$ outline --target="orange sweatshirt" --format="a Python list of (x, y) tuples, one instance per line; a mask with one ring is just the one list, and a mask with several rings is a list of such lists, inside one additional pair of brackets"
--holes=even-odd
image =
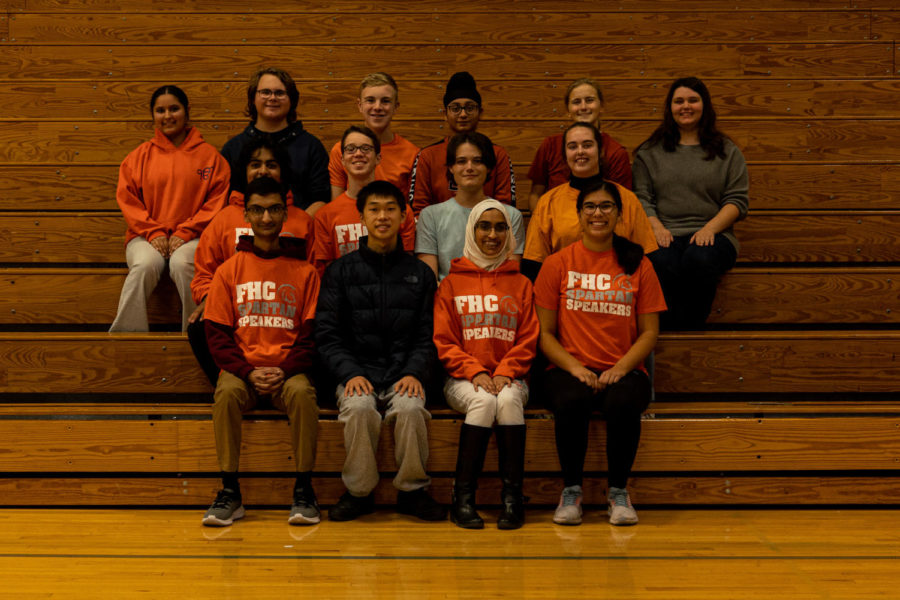
[[(196, 304), (200, 304), (207, 295), (215, 272), (227, 259), (234, 255), (241, 235), (253, 235), (252, 229), (244, 218), (244, 193), (233, 191), (226, 207), (215, 216), (201, 235), (195, 254), (195, 274), (191, 284), (192, 296)], [(288, 236), (306, 240), (306, 247), (311, 248), (313, 244), (313, 220), (305, 211), (292, 205), (292, 194), (288, 193), (287, 217), (282, 228), (281, 236)]]
[[(359, 248), (359, 238), (368, 235), (366, 227), (361, 222), (355, 198), (350, 198), (345, 192), (324, 206), (316, 213), (314, 221), (314, 240), (309, 259), (321, 276), (329, 263)], [(412, 252), (415, 246), (415, 234), (416, 230), (415, 219), (411, 210), (407, 209), (400, 230), (401, 241), (405, 251)]]
[[(419, 147), (395, 133), (392, 142), (381, 145), (381, 161), (375, 168), (375, 179), (388, 181), (396, 186), (405, 196), (409, 190), (410, 175)], [(331, 148), (329, 166), (330, 182), (332, 186), (339, 187), (346, 190), (348, 185), (348, 178), (342, 163), (342, 155), (340, 141)]]
[(149, 241), (160, 236), (176, 236), (186, 241), (197, 238), (216, 213), (224, 206), (229, 187), (230, 169), (227, 162), (212, 145), (206, 143), (197, 128), (191, 127), (185, 140), (177, 147), (158, 129), (153, 139), (142, 144), (125, 158), (120, 168), (117, 190), (117, 201), (127, 224), (126, 243), (139, 235)]
[(539, 324), (534, 307), (532, 283), (519, 272), (517, 261), (509, 260), (492, 272), (481, 269), (464, 256), (452, 261), (450, 273), (440, 283), (434, 304), (434, 341), (440, 360), (451, 377), (468, 380), (485, 371), (491, 376), (505, 376), (515, 379), (523, 379), (528, 372), (535, 357), (539, 332)]
[[(542, 195), (531, 217), (528, 227), (523, 259), (542, 262), (550, 255), (582, 239), (582, 231), (578, 214), (576, 210), (578, 191), (567, 183), (556, 187)], [(647, 216), (635, 194), (619, 184), (615, 184), (620, 192), (623, 208), (614, 232), (643, 247), (645, 254), (655, 251), (658, 247)]]
[(244, 379), (254, 367), (281, 367), (288, 377), (309, 367), (312, 359), (312, 327), (319, 289), (319, 277), (309, 263), (300, 257), (305, 256), (304, 242), (287, 239), (278, 250), (263, 252), (253, 246), (252, 236), (244, 236), (239, 244), (239, 251), (217, 270), (211, 285), (205, 312), (207, 336), (216, 329), (225, 334), (224, 344), (210, 344), (210, 348), (220, 368), (233, 364), (238, 366), (230, 371)]

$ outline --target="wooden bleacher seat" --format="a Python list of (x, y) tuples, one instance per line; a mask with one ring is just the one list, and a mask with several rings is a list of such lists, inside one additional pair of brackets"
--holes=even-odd
[[(360, 20), (358, 1), (334, 0), (324, 9), (301, 9), (283, 0), (249, 12), (243, 1), (156, 0), (150, 12), (144, 0), (11, 0), (0, 7), (0, 103), (9, 117), (0, 122), (0, 501), (4, 505), (207, 505), (218, 485), (209, 411), (210, 390), (181, 333), (109, 335), (95, 331), (111, 322), (124, 275), (124, 224), (114, 199), (119, 162), (152, 134), (146, 103), (152, 90), (175, 77), (191, 98), (192, 120), (217, 148), (242, 128), (247, 74), (273, 57), (299, 80), (303, 124), (330, 148), (346, 126), (360, 122), (355, 103), (358, 81), (367, 71), (384, 70), (399, 77), (401, 105), (394, 129), (420, 146), (446, 135), (439, 102), (450, 70), (462, 64), (476, 76), (486, 109), (480, 130), (511, 152), (521, 208), (527, 203), (527, 171), (540, 140), (568, 125), (561, 97), (569, 80), (598, 75), (607, 103), (602, 128), (632, 151), (657, 125), (668, 82), (695, 73), (710, 85), (722, 128), (742, 148), (749, 164), (751, 214), (735, 228), (743, 246), (737, 267), (723, 279), (710, 320), (713, 332), (663, 334), (656, 353), (656, 400), (647, 413), (632, 492), (641, 504), (896, 504), (900, 491), (895, 472), (900, 460), (898, 376), (898, 229), (900, 186), (900, 86), (895, 63), (900, 11), (879, 0), (848, 5), (845, 0), (671, 0), (650, 4), (637, 0), (590, 6), (582, 0), (498, 0), (490, 10), (504, 22), (502, 31), (473, 3), (448, 8), (445, 0), (391, 2)], [(246, 417), (244, 496), (250, 504), (287, 504), (292, 483), (285, 419), (270, 410)], [(559, 490), (551, 420), (536, 397), (528, 413), (527, 493), (536, 504), (555, 504)], [(435, 495), (448, 500), (460, 416), (437, 407), (430, 428)], [(333, 409), (324, 409), (315, 486), (324, 505), (339, 497), (342, 441)], [(177, 297), (165, 278), (149, 304), (151, 323), (178, 329)], [(596, 422), (585, 487), (587, 501), (599, 501), (603, 494), (602, 423)], [(379, 503), (392, 503), (390, 434), (379, 449), (387, 472), (376, 492)], [(497, 502), (498, 482), (484, 477), (480, 500)], [(170, 8), (178, 13), (162, 27), (159, 15)], [(180, 66), (173, 74), (169, 52), (176, 47)], [(493, 448), (486, 469), (496, 469)]]

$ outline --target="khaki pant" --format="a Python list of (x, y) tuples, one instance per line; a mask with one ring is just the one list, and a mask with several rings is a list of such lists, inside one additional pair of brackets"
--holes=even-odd
[(427, 422), (431, 417), (424, 407), (425, 399), (395, 392), (392, 386), (369, 395), (344, 396), (345, 385), (339, 385), (336, 391), (340, 422), (344, 424), (344, 436), (346, 456), (341, 478), (351, 495), (361, 497), (368, 495), (376, 486), (380, 478), (376, 457), (382, 420), (379, 408), (385, 410), (384, 421), (394, 427), (394, 446), (397, 471), (393, 484), (400, 491), (411, 491), (422, 488), (431, 482), (425, 471), (428, 457)]
[[(222, 472), (237, 472), (240, 458), (242, 415), (256, 406), (259, 398), (250, 385), (235, 375), (222, 371), (219, 376), (214, 395), (213, 420), (219, 466)], [(297, 472), (308, 472), (314, 469), (319, 411), (316, 401), (316, 391), (306, 375), (298, 374), (287, 379), (278, 393), (272, 396), (272, 403), (274, 407), (285, 412), (288, 417)]]
[(192, 298), (190, 284), (194, 274), (194, 256), (199, 240), (195, 239), (185, 243), (176, 250), (167, 261), (143, 236), (131, 239), (126, 247), (126, 259), (129, 270), (121, 292), (116, 316), (109, 332), (145, 332), (149, 330), (147, 311), (147, 301), (158, 283), (167, 264), (170, 277), (175, 284), (182, 304), (182, 330), (187, 330), (188, 318), (196, 308)]

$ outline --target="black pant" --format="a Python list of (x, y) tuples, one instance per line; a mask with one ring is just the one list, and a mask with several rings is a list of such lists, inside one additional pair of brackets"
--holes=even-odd
[(207, 339), (205, 333), (205, 325), (204, 320), (200, 319), (188, 325), (187, 334), (191, 348), (201, 368), (214, 387), (217, 383), (219, 370), (210, 352)]
[(722, 275), (735, 265), (737, 253), (731, 242), (722, 234), (715, 234), (713, 246), (698, 246), (689, 242), (691, 236), (677, 236), (667, 249), (662, 247), (648, 255), (659, 279), (668, 309), (661, 317), (661, 330), (694, 330), (703, 329), (712, 307), (718, 283)]
[(649, 404), (651, 387), (648, 376), (642, 371), (632, 371), (619, 380), (598, 393), (562, 369), (554, 368), (544, 374), (542, 388), (547, 405), (554, 414), (557, 451), (565, 486), (582, 485), (591, 414), (596, 410), (601, 410), (605, 416), (607, 427), (607, 442), (608, 480), (609, 486), (622, 488), (626, 486), (636, 454), (641, 432), (641, 415)]

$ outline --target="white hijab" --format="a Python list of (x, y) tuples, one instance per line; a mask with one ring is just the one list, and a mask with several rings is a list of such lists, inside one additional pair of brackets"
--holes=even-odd
[[(513, 254), (515, 239), (510, 218), (505, 205), (494, 199), (489, 198), (480, 202), (471, 210), (467, 222), (463, 255), (480, 268), (486, 271), (493, 271), (505, 262)], [(497, 209), (503, 215), (508, 228), (508, 232), (504, 246), (496, 256), (489, 256), (482, 252), (475, 240), (475, 232), (476, 224), (484, 212), (491, 209)]]

